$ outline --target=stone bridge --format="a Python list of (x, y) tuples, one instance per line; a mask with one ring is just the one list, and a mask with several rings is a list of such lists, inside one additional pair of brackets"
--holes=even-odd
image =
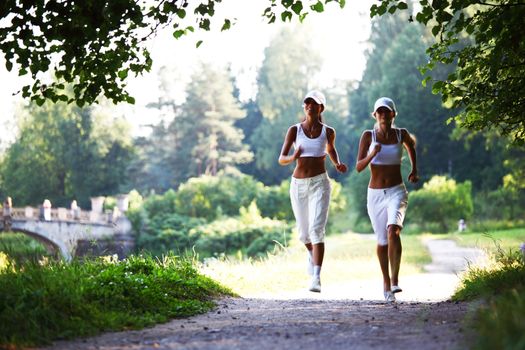
[(96, 244), (97, 241), (104, 240), (112, 241), (113, 245), (117, 249), (109, 252), (118, 254), (122, 258), (132, 252), (134, 247), (134, 238), (131, 231), (131, 224), (124, 214), (127, 209), (127, 198), (121, 198), (114, 210), (103, 213), (102, 208), (104, 197), (92, 198), (92, 211), (83, 211), (74, 204), (71, 209), (63, 208), (51, 208), (48, 200), (39, 208), (26, 207), (22, 208), (13, 208), (9, 198), (4, 202), (3, 215), (0, 220), (0, 231), (20, 232), (32, 237), (45, 245), (48, 250), (58, 252), (66, 261), (70, 261), (78, 252), (80, 243)]

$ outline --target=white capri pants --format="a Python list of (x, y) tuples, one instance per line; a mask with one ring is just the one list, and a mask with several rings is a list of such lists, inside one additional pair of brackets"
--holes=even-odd
[(296, 221), (300, 241), (307, 245), (309, 243), (316, 244), (324, 242), (325, 228), (327, 222), (331, 193), (331, 184), (327, 172), (310, 178), (299, 179), (292, 177), (290, 188), (290, 195), (292, 207)]
[(376, 189), (368, 188), (367, 201), (367, 209), (370, 220), (377, 239), (378, 245), (384, 246), (388, 244), (387, 230), (389, 225), (396, 225), (402, 228), (405, 215), (408, 203), (408, 193), (404, 184), (403, 183), (393, 187), (381, 189)]

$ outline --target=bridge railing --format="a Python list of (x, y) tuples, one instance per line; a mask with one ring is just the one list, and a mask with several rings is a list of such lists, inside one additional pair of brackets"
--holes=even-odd
[(73, 210), (65, 208), (49, 208), (45, 216), (39, 208), (26, 207), (24, 208), (11, 208), (11, 219), (26, 220), (62, 221), (98, 223), (105, 224), (115, 222), (119, 215), (119, 214), (112, 211), (108, 211), (105, 213), (98, 213), (91, 211), (77, 210)]

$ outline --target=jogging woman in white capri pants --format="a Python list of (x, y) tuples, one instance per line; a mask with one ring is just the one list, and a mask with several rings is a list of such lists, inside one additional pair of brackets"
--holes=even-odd
[[(324, 255), (324, 238), (331, 193), (331, 187), (325, 166), (325, 158), (327, 153), (338, 172), (346, 172), (347, 168), (345, 164), (341, 163), (335, 146), (336, 133), (334, 129), (324, 124), (321, 115), (326, 105), (326, 99), (320, 91), (311, 91), (305, 96), (303, 103), (305, 118), (302, 122), (289, 127), (284, 141), (279, 159), (279, 164), (284, 165), (290, 164), (297, 160), (290, 186), (290, 194), (292, 207), (296, 220), (300, 240), (305, 244), (309, 254), (309, 272), (312, 276), (309, 291), (316, 292), (321, 292), (320, 273)], [(294, 145), (294, 153), (289, 156), (292, 145)]]
[(395, 293), (403, 291), (399, 286), (398, 279), (402, 250), (400, 236), (407, 206), (408, 194), (402, 179), (401, 170), (401, 160), (404, 146), (407, 150), (412, 167), (408, 180), (414, 183), (419, 179), (417, 170), (415, 142), (406, 129), (393, 128), (393, 122), (397, 113), (394, 102), (390, 98), (382, 97), (375, 102), (373, 116), (377, 120), (374, 129), (364, 131), (360, 140), (356, 168), (359, 173), (370, 165), (371, 178), (369, 182), (367, 200), (367, 209), (377, 240), (377, 254), (383, 276), (384, 290), (384, 297), (387, 302), (395, 302)]

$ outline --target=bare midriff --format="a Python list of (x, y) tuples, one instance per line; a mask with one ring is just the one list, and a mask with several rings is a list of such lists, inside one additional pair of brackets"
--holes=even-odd
[(308, 178), (316, 176), (326, 172), (325, 164), (325, 160), (326, 156), (320, 157), (302, 157), (298, 158), (296, 162), (296, 166), (293, 173), (293, 177), (302, 179), (304, 178)]
[(369, 184), (369, 188), (376, 189), (381, 189), (393, 187), (402, 183), (401, 166), (396, 164), (394, 165), (378, 165), (370, 164), (371, 177)]

